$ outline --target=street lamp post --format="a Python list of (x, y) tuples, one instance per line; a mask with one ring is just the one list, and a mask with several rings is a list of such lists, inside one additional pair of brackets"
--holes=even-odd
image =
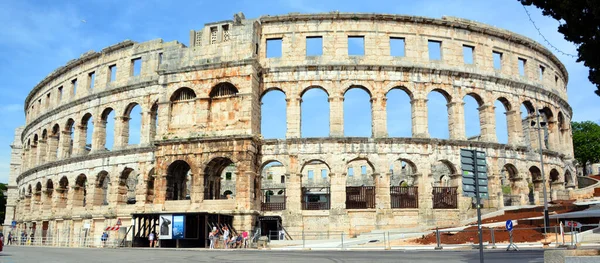
[(541, 134), (542, 124), (540, 121), (540, 114), (544, 111), (541, 109), (536, 112), (537, 118), (537, 124), (536, 128), (538, 131), (538, 144), (539, 148), (540, 160), (542, 179), (543, 188), (544, 204), (544, 233), (546, 236), (547, 232), (547, 228), (549, 223), (548, 204), (547, 201), (547, 197), (546, 180), (544, 170), (543, 155)]

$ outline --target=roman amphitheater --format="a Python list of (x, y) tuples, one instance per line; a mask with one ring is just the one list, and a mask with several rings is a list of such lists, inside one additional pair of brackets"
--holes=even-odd
[[(202, 29), (190, 31), (189, 45), (159, 39), (141, 43), (125, 41), (96, 52), (88, 52), (52, 72), (34, 87), (25, 100), (26, 126), (16, 129), (12, 153), (6, 226), (16, 223), (15, 234), (25, 231), (49, 242), (74, 242), (83, 235), (99, 242), (103, 231), (121, 221), (120, 231), (111, 232), (111, 238), (133, 237), (134, 245), (147, 245), (147, 235), (158, 228), (160, 215), (184, 215), (185, 237), (179, 240), (162, 239), (162, 246), (204, 246), (210, 227), (228, 225), (237, 231), (267, 231), (285, 229), (288, 238), (296, 238), (302, 231), (341, 232), (351, 235), (382, 229), (452, 226), (475, 215), (471, 198), (462, 196), (460, 149), (479, 149), (487, 154), (489, 197), (484, 202), (485, 213), (511, 205), (542, 204), (543, 169), (551, 199), (569, 199), (579, 195), (574, 171), (570, 121), (573, 113), (567, 101), (568, 74), (564, 66), (550, 51), (529, 38), (477, 22), (451, 17), (436, 19), (403, 15), (333, 13), (293, 14), (246, 19), (241, 12), (230, 20), (206, 24)], [(303, 94), (314, 88), (326, 93), (329, 109), (329, 137), (309, 138), (301, 136)], [(360, 89), (370, 95), (371, 137), (347, 137), (344, 131), (344, 101), (347, 90)], [(261, 134), (261, 110), (263, 95), (275, 91), (285, 95), (286, 134), (283, 139), (265, 139)], [(410, 98), (412, 137), (388, 137), (387, 96), (392, 91), (404, 93)], [(449, 139), (431, 138), (427, 95), (440, 92), (446, 100), (448, 121)], [(466, 137), (463, 97), (473, 97), (479, 105), (480, 136)], [(508, 143), (499, 143), (496, 136), (495, 101), (502, 103), (507, 122)], [(130, 118), (140, 118), (139, 143), (131, 144)], [(307, 55), (307, 40), (321, 40), (320, 53)], [(540, 114), (546, 125), (541, 139), (531, 124)], [(363, 43), (358, 54), (349, 51), (349, 41)], [(538, 138), (542, 142), (544, 166), (541, 170)], [(401, 52), (394, 54), (390, 43), (401, 44)], [(439, 47), (439, 57), (431, 57), (431, 47)], [(269, 55), (266, 49), (281, 49), (280, 54)], [(141, 117), (130, 114), (135, 106), (140, 109)], [(112, 144), (107, 143), (107, 134), (115, 134)], [(109, 121), (114, 121), (114, 129), (106, 129)]]

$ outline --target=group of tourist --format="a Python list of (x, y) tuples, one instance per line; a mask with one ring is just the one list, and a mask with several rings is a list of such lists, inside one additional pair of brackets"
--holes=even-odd
[(219, 231), (215, 226), (209, 234), (209, 238), (210, 244), (209, 249), (214, 249), (217, 242), (222, 236), (223, 248), (227, 249), (232, 248), (247, 248), (249, 235), (247, 231), (243, 231), (241, 235), (235, 233), (230, 236), (231, 232), (227, 226), (225, 226)]
[(4, 245), (13, 245), (17, 244), (23, 245), (30, 244), (34, 242), (34, 238), (35, 236), (33, 232), (29, 235), (24, 231), (22, 231), (20, 238), (20, 243), (18, 237), (19, 236), (13, 235), (12, 231), (11, 233), (10, 231), (8, 235), (5, 239), (3, 234), (0, 234), (0, 238)]

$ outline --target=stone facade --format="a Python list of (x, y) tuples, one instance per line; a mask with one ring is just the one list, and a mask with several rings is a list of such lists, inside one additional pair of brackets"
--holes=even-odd
[[(89, 226), (91, 236), (100, 237), (103, 228), (114, 224), (117, 219), (130, 219), (132, 214), (203, 211), (234, 215), (233, 225), (238, 230), (252, 230), (259, 216), (278, 216), (287, 231), (341, 231), (352, 234), (378, 229), (423, 226), (450, 226), (474, 215), (470, 198), (462, 197), (459, 187), (456, 206), (449, 209), (434, 209), (432, 189), (461, 185), (460, 148), (474, 148), (487, 152), (490, 198), (484, 205), (492, 209), (504, 206), (501, 179), (512, 186), (512, 194), (521, 203), (527, 202), (529, 182), (534, 183), (536, 203), (541, 183), (537, 134), (522, 123), (520, 105), (527, 106), (529, 116), (524, 123), (536, 117), (536, 109), (544, 109), (543, 118), (549, 123), (543, 153), (545, 171), (554, 190), (575, 185), (570, 120), (573, 112), (567, 102), (567, 72), (558, 59), (539, 44), (523, 36), (472, 21), (450, 17), (439, 19), (393, 15), (329, 13), (325, 14), (266, 16), (251, 20), (237, 13), (232, 20), (208, 24), (201, 30), (191, 30), (189, 47), (177, 42), (152, 41), (141, 43), (126, 41), (96, 52), (89, 52), (53, 72), (32, 89), (25, 101), (26, 125), (18, 130), (13, 147), (6, 225), (15, 219), (20, 230), (32, 231), (33, 225), (38, 236), (73, 236), (85, 226)], [(300, 108), (303, 93), (312, 87), (327, 92), (330, 111), (330, 135), (324, 138), (300, 138)], [(344, 138), (344, 92), (351, 88), (362, 88), (372, 97), (372, 136), (368, 138)], [(277, 89), (286, 96), (287, 131), (285, 140), (266, 140), (261, 137), (261, 97)], [(399, 88), (411, 98), (413, 138), (389, 138), (386, 129), (386, 93)], [(440, 91), (447, 100), (449, 120), (450, 140), (430, 138), (428, 131), (427, 94)], [(466, 139), (463, 103), (464, 96), (473, 96), (479, 103), (481, 133), (475, 141)], [(418, 206), (411, 208), (393, 208), (392, 186), (417, 187)], [(495, 131), (494, 103), (498, 99), (505, 107), (508, 125), (508, 144), (498, 144)], [(142, 107), (140, 144), (128, 145), (130, 110), (137, 105)], [(365, 55), (348, 55), (348, 36), (363, 37)], [(306, 38), (322, 37), (322, 55), (306, 56)], [(267, 42), (273, 39), (281, 40), (281, 57), (267, 57)], [(390, 39), (404, 39), (404, 56), (390, 56)], [(428, 41), (441, 42), (441, 59), (433, 61), (428, 58)], [(464, 64), (463, 47), (473, 47), (473, 64)], [(115, 131), (107, 131), (108, 114), (115, 112)], [(106, 147), (106, 132), (114, 132), (114, 145)], [(86, 136), (90, 119), (94, 127), (91, 144)], [(518, 59), (526, 59), (523, 76), (519, 74)], [(264, 203), (283, 203), (284, 207), (265, 209)], [(494, 66), (494, 53), (501, 54), (500, 68)], [(348, 208), (351, 202), (367, 206), (363, 208)], [(371, 195), (372, 201), (353, 199)], [(357, 188), (355, 197), (347, 193)], [(128, 227), (130, 220), (121, 220)]]

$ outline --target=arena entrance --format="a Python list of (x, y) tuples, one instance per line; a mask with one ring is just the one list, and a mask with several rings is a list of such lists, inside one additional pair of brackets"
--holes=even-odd
[(232, 227), (233, 220), (233, 216), (220, 214), (208, 213), (166, 213), (144, 214), (133, 214), (134, 225), (133, 230), (133, 247), (149, 247), (148, 235), (153, 232), (158, 239), (160, 247), (183, 248), (204, 247), (208, 247), (208, 234), (214, 226), (219, 230), (226, 226), (234, 233), (237, 231)]
[(271, 240), (282, 240), (286, 239), (288, 235), (284, 230), (281, 217), (277, 216), (262, 216), (257, 219), (260, 223), (261, 233), (262, 236), (267, 236)]

